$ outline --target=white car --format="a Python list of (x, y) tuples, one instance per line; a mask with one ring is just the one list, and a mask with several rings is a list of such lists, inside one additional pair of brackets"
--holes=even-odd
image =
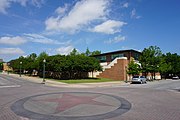
[(146, 83), (147, 79), (146, 80), (145, 76), (133, 76), (132, 81), (130, 82), (135, 83), (142, 83), (140, 84)]
[(173, 76), (172, 79), (179, 79), (179, 77), (177, 76)]

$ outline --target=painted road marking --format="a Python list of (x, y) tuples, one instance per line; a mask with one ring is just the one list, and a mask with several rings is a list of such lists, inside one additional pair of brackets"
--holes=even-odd
[(21, 87), (21, 85), (10, 85), (8, 86), (0, 86), (0, 88), (12, 88), (17, 87)]

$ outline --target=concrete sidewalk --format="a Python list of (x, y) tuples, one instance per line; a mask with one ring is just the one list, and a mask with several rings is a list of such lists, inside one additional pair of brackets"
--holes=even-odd
[[(128, 84), (130, 83), (126, 83), (123, 81), (118, 81), (106, 82), (90, 83), (83, 83), (69, 84), (53, 80), (45, 79), (46, 80), (45, 85), (49, 86), (60, 87), (66, 87), (81, 88), (86, 88), (101, 87), (109, 87), (123, 85)], [(6, 75), (7, 75), (23, 80), (27, 80), (31, 82), (40, 83), (42, 83), (43, 79), (42, 78), (29, 76), (21, 75), (21, 78), (18, 74), (14, 74), (0, 73)]]

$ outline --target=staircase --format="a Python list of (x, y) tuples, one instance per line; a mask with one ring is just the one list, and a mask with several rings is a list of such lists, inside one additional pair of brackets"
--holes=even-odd
[(102, 78), (107, 78), (115, 80), (126, 80), (126, 67), (128, 63), (127, 58), (125, 57), (122, 57), (114, 59), (111, 63), (106, 66), (103, 67), (103, 71), (96, 76)]

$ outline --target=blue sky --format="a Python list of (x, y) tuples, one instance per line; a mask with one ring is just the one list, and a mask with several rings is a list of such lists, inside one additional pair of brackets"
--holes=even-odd
[(20, 56), (26, 56), (32, 53), (38, 54), (44, 51), (50, 55), (61, 54), (68, 54), (74, 47), (80, 52), (85, 52), (88, 47), (90, 51), (99, 50), (103, 53), (111, 51), (129, 49), (133, 49), (142, 51), (143, 49), (152, 45), (155, 45), (160, 47), (163, 53), (171, 52), (180, 54), (180, 0), (0, 0), (0, 57), (7, 61), (17, 58)]

